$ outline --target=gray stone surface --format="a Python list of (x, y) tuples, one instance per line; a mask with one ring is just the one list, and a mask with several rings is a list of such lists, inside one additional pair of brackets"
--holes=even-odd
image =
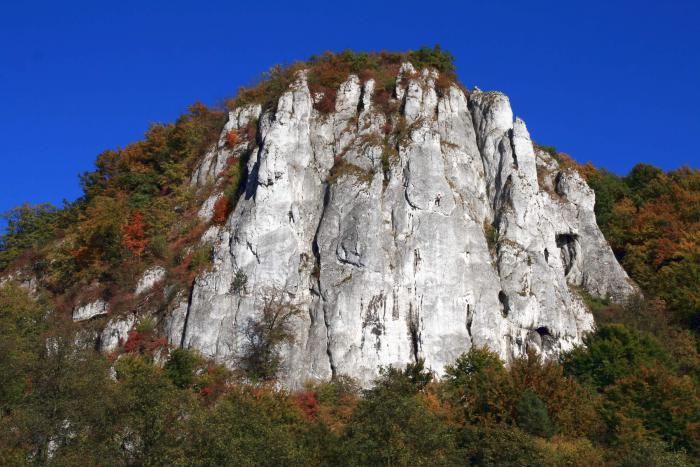
[(98, 299), (93, 302), (74, 308), (72, 316), (73, 321), (83, 321), (88, 320), (95, 317), (105, 315), (108, 313), (108, 305), (105, 301)]
[(136, 323), (136, 314), (129, 314), (126, 316), (114, 318), (109, 321), (99, 336), (98, 345), (99, 350), (103, 352), (111, 352), (117, 349), (119, 345), (126, 342), (128, 338), (128, 334)]
[(138, 295), (142, 294), (151, 290), (156, 284), (160, 282), (164, 279), (166, 275), (166, 271), (163, 267), (159, 266), (154, 267), (150, 268), (144, 272), (138, 282), (134, 293)]
[[(291, 388), (310, 380), (346, 374), (369, 385), (382, 365), (404, 365), (420, 357), (437, 373), (472, 346), (489, 346), (507, 362), (533, 348), (551, 358), (572, 347), (594, 326), (593, 318), (571, 286), (620, 301), (637, 291), (615, 259), (596, 224), (593, 209), (595, 195), (575, 171), (559, 169), (558, 164), (543, 152), (535, 153), (525, 122), (514, 118), (508, 98), (502, 93), (474, 91), (469, 95), (455, 85), (439, 93), (435, 85), (437, 73), (404, 65), (400, 73), (409, 81), (395, 90), (402, 110), (388, 117), (394, 127), (403, 119), (408, 129), (405, 139), (383, 142), (386, 117), (372, 106), (374, 83), (351, 76), (339, 89), (334, 114), (322, 115), (315, 110), (304, 72), (279, 100), (275, 115), (256, 106), (233, 111), (219, 143), (206, 154), (192, 177), (193, 186), (204, 186), (220, 175), (225, 159), (245, 151), (245, 144), (228, 149), (223, 142), (226, 133), (258, 117), (259, 135), (250, 162), (246, 188), (224, 227), (208, 230), (206, 240), (214, 245), (214, 267), (196, 279), (189, 301), (177, 306), (168, 319), (168, 333), (174, 344), (198, 349), (205, 355), (233, 365), (241, 351), (246, 323), (259, 318), (263, 303), (272, 297), (303, 310), (294, 320), (295, 340), (282, 349), (285, 360), (282, 381)], [(329, 182), (329, 171), (339, 157), (353, 165)], [(238, 271), (248, 276), (245, 288), (235, 291), (231, 284)], [(490, 248), (484, 232), (491, 224), (497, 233), (497, 243)], [(543, 175), (544, 187), (538, 185), (538, 171)]]

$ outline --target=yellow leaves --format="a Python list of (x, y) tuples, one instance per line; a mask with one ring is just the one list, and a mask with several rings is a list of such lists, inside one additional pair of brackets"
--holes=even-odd
[(536, 438), (534, 440), (537, 446), (544, 454), (545, 458), (551, 462), (551, 465), (575, 465), (591, 467), (607, 465), (603, 456), (603, 452), (598, 446), (594, 446), (592, 442), (585, 438), (567, 438), (555, 436), (550, 439)]
[(438, 393), (439, 389), (438, 385), (432, 383), (427, 389), (427, 390), (418, 394), (418, 397), (420, 401), (429, 412), (435, 415), (448, 424), (454, 426), (458, 426), (461, 424), (459, 414), (461, 412), (460, 408), (453, 406), (447, 399), (439, 397)]
[(97, 226), (104, 225), (118, 224), (120, 219), (126, 218), (126, 200), (124, 196), (109, 197), (105, 196), (95, 196), (81, 215), (76, 226), (78, 232), (83, 239), (87, 237), (95, 230)]

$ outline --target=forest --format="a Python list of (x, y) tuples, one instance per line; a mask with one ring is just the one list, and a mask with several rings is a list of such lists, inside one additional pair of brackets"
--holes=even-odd
[[(98, 319), (78, 325), (69, 318), (74, 303), (104, 296), (115, 315), (142, 305), (133, 292), (136, 278), (154, 263), (165, 268), (173, 289), (156, 288), (147, 298), (152, 309), (163, 309), (211, 263), (211, 250), (197, 241), (208, 225), (197, 218), (197, 210), (207, 195), (192, 190), (188, 178), (199, 158), (220, 135), (227, 112), (195, 104), (174, 123), (153, 125), (141, 141), (98, 155), (95, 170), (81, 176), (84, 196), (59, 208), (49, 205), (21, 206), (5, 214), (8, 227), (0, 239), (0, 276), (33, 276), (29, 287), (7, 281), (0, 283), (0, 455), (3, 465), (397, 465), (698, 465), (700, 456), (700, 170), (683, 168), (667, 172), (646, 164), (637, 165), (624, 177), (576, 160), (552, 147), (540, 145), (563, 165), (577, 168), (596, 194), (596, 219), (621, 264), (644, 293), (623, 306), (582, 294), (598, 325), (580, 346), (550, 362), (532, 353), (507, 365), (486, 348), (471, 348), (441, 374), (433, 374), (420, 360), (403, 368), (385, 367), (372, 388), (363, 389), (344, 375), (324, 383), (310, 383), (297, 392), (281, 389), (274, 379), (282, 364), (277, 347), (291, 336), (278, 309), (263, 313), (263, 321), (250, 329), (249, 353), (232, 369), (206, 359), (193, 350), (170, 347), (153, 320), (144, 316), (115, 351), (107, 355), (96, 351), (89, 331), (105, 324)], [(337, 85), (338, 77), (352, 71), (386, 81), (404, 56), (348, 54), (319, 56), (311, 59), (310, 85), (327, 91)], [(216, 204), (212, 223), (223, 223), (239, 196), (246, 169), (246, 157), (230, 160), (221, 181), (224, 195)], [(256, 101), (271, 107), (295, 68), (273, 68), (262, 83), (241, 91), (230, 107)], [(438, 49), (419, 50), (410, 58), (454, 78), (450, 55)], [(256, 140), (256, 123), (226, 137), (229, 144)], [(331, 103), (320, 101), (318, 111), (330, 108)]]

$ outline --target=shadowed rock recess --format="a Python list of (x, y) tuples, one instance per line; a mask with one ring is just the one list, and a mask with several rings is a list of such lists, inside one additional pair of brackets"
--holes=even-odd
[[(376, 377), (380, 366), (403, 365), (421, 358), (438, 374), (471, 346), (489, 346), (507, 362), (532, 348), (551, 358), (577, 344), (595, 323), (576, 291), (620, 301), (636, 291), (598, 229), (593, 211), (595, 195), (575, 170), (561, 168), (547, 153), (535, 149), (523, 120), (514, 117), (507, 96), (497, 92), (465, 91), (453, 84), (439, 87), (435, 70), (416, 70), (406, 62), (401, 67), (394, 92), (397, 111), (386, 113), (374, 108), (374, 82), (351, 74), (337, 91), (334, 112), (321, 113), (313, 107), (324, 95), (311, 92), (302, 70), (271, 111), (254, 104), (232, 110), (218, 144), (203, 157), (192, 177), (192, 185), (204, 189), (223, 174), (229, 157), (242, 157), (252, 144), (244, 138), (235, 146), (226, 145), (226, 135), (257, 121), (257, 135), (248, 162), (248, 176), (234, 209), (224, 224), (210, 227), (201, 240), (213, 244), (214, 266), (196, 279), (192, 292), (169, 316), (166, 328), (172, 344), (194, 348), (221, 361), (234, 364), (243, 347), (245, 328), (270, 299), (281, 300), (302, 310), (294, 318), (294, 342), (283, 345), (282, 383), (293, 388), (310, 379), (328, 379), (335, 375), (350, 375), (366, 386)], [(199, 211), (204, 220), (212, 215), (215, 193)], [(236, 274), (248, 277), (243, 287), (232, 287)]]

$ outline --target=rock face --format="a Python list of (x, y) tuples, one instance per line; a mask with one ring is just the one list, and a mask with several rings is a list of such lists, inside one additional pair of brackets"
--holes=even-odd
[(107, 315), (108, 311), (108, 304), (99, 298), (98, 300), (75, 308), (72, 315), (74, 321), (78, 322), (88, 320), (97, 316)]
[(127, 341), (128, 333), (136, 323), (136, 317), (134, 314), (130, 314), (123, 318), (114, 318), (110, 320), (100, 334), (97, 347), (103, 352), (111, 352), (117, 349), (119, 345)]
[[(192, 186), (201, 188), (220, 175), (229, 156), (241, 157), (247, 143), (228, 149), (224, 135), (258, 119), (258, 133), (249, 163), (245, 189), (225, 225), (209, 230), (204, 241), (213, 243), (214, 267), (196, 279), (190, 298), (175, 308), (166, 325), (173, 344), (196, 348), (206, 355), (233, 364), (242, 349), (247, 322), (259, 319), (264, 303), (274, 299), (303, 311), (294, 317), (295, 340), (282, 348), (285, 365), (281, 381), (293, 388), (310, 379), (328, 379), (335, 375), (349, 375), (368, 385), (384, 365), (404, 365), (421, 357), (438, 374), (471, 346), (488, 346), (508, 362), (532, 348), (551, 358), (575, 345), (595, 323), (574, 288), (580, 288), (595, 296), (623, 300), (637, 290), (617, 262), (595, 223), (593, 192), (574, 170), (562, 170), (546, 153), (535, 150), (524, 122), (514, 118), (507, 96), (497, 92), (465, 91), (454, 85), (438, 91), (436, 72), (402, 65), (394, 96), (401, 110), (388, 115), (373, 108), (373, 80), (362, 83), (354, 74), (339, 88), (334, 112), (326, 116), (317, 112), (303, 72), (280, 99), (274, 113), (253, 105), (232, 111), (219, 143), (206, 154), (192, 177)], [(247, 277), (245, 287), (233, 287), (235, 275)], [(386, 125), (405, 130), (385, 138)], [(199, 215), (209, 218), (214, 197)]]
[(154, 286), (156, 284), (164, 279), (166, 275), (166, 271), (163, 267), (157, 266), (146, 270), (141, 277), (138, 282), (134, 293), (138, 295), (142, 294), (152, 289)]

